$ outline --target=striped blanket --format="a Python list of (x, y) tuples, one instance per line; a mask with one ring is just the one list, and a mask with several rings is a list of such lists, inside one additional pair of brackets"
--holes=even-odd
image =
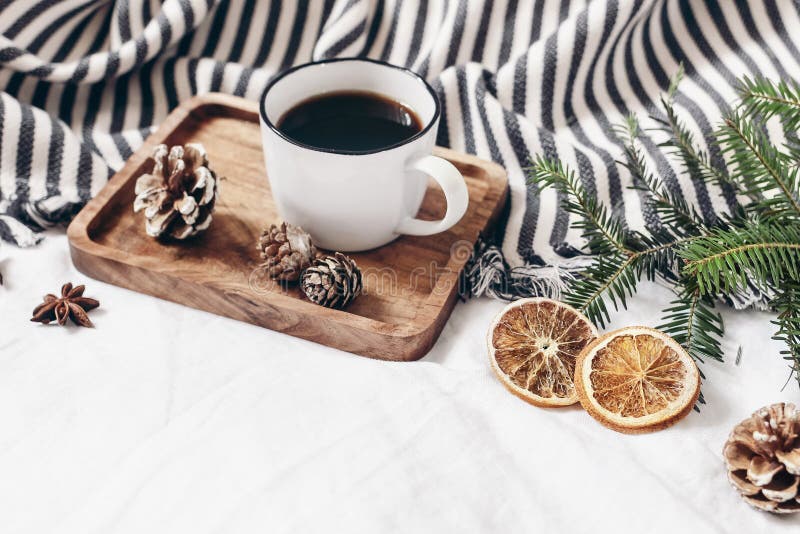
[[(629, 189), (630, 177), (614, 163), (622, 149), (611, 128), (630, 112), (659, 117), (658, 99), (681, 62), (687, 73), (675, 100), (688, 125), (716, 161), (723, 158), (708, 142), (723, 107), (735, 97), (736, 79), (742, 75), (790, 78), (800, 71), (800, 4), (789, 0), (171, 0), (0, 0), (0, 237), (21, 246), (36, 244), (41, 228), (68, 221), (178, 103), (198, 93), (216, 90), (256, 100), (271, 76), (294, 64), (332, 56), (369, 56), (412, 68), (431, 81), (444, 105), (438, 143), (501, 163), (508, 171), (511, 185), (510, 211), (497, 247), (485, 247), (478, 290), (509, 297), (526, 290), (493, 289), (491, 279), (503, 270), (558, 269), (580, 260), (582, 243), (553, 191), (539, 192), (526, 185), (525, 169), (534, 153), (562, 159), (576, 169), (585, 185), (634, 227), (647, 223), (637, 192)], [(724, 196), (713, 186), (682, 178), (678, 164), (659, 153), (657, 132), (643, 140), (649, 161), (670, 187), (680, 191), (706, 214), (726, 209)]]

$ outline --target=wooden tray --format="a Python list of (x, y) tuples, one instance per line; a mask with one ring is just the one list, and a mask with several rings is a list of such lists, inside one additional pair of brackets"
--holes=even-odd
[[(450, 160), (466, 178), (470, 196), (469, 209), (460, 223), (447, 232), (427, 237), (403, 237), (379, 249), (351, 255), (363, 270), (365, 292), (344, 311), (327, 309), (305, 301), (297, 287), (285, 288), (270, 281), (258, 267), (260, 260), (255, 244), (263, 228), (279, 221), (266, 178), (256, 103), (216, 93), (191, 99), (176, 110), (70, 224), (68, 234), (73, 262), (82, 273), (106, 282), (369, 357), (390, 360), (414, 360), (423, 357), (437, 339), (456, 302), (459, 275), (480, 232), (488, 229), (496, 221), (507, 195), (507, 177), (501, 166), (439, 147), (435, 153)], [(206, 147), (212, 166), (224, 178), (212, 225), (204, 235), (180, 244), (162, 244), (146, 235), (142, 215), (132, 213), (135, 178), (153, 168), (149, 156), (157, 143), (180, 144), (199, 141)], [(436, 219), (444, 213), (445, 199), (438, 186), (430, 185), (418, 217)]]

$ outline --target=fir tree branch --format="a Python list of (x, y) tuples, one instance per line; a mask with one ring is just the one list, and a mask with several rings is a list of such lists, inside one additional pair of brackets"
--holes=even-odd
[(678, 68), (670, 79), (667, 91), (667, 98), (669, 101), (673, 101), (678, 90), (679, 86), (682, 81), (685, 74), (685, 67), (682, 61), (678, 63)]
[(779, 288), (777, 296), (773, 301), (773, 305), (778, 314), (777, 319), (771, 322), (779, 327), (773, 339), (784, 342), (787, 347), (780, 352), (789, 363), (793, 375), (800, 386), (800, 282), (794, 281), (789, 283), (785, 283)]
[[(541, 187), (554, 187), (561, 195), (564, 209), (576, 216), (571, 226), (580, 229), (596, 259), (576, 277), (564, 298), (601, 327), (610, 320), (609, 302), (618, 310), (636, 292), (639, 279), (660, 277), (676, 285), (676, 297), (664, 311), (661, 328), (675, 339), (697, 360), (722, 359), (721, 340), (723, 333), (722, 317), (714, 309), (717, 297), (735, 298), (740, 291), (778, 294), (772, 305), (778, 313), (776, 338), (788, 346), (782, 353), (800, 382), (800, 142), (796, 133), (800, 126), (800, 84), (745, 79), (742, 83), (742, 101), (729, 114), (714, 140), (730, 163), (729, 170), (715, 166), (676, 112), (673, 103), (682, 72), (677, 73), (662, 101), (666, 117), (659, 122), (671, 139), (662, 145), (681, 158), (682, 170), (697, 182), (730, 184), (738, 194), (750, 197), (747, 206), (738, 205), (728, 217), (707, 222), (678, 192), (673, 193), (660, 178), (649, 171), (644, 153), (637, 143), (640, 125), (632, 115), (621, 133), (625, 165), (633, 177), (633, 187), (641, 191), (647, 209), (654, 209), (663, 224), (641, 232), (630, 229), (584, 188), (576, 174), (559, 162), (538, 158), (531, 170), (531, 180)], [(773, 117), (780, 117), (787, 143), (783, 152), (772, 144), (763, 123)]]
[(639, 277), (636, 267), (637, 258), (621, 255), (606, 255), (597, 257), (593, 263), (582, 272), (579, 280), (574, 283), (570, 291), (565, 294), (565, 302), (580, 310), (593, 322), (602, 327), (611, 319), (606, 303), (606, 297), (613, 303), (615, 309), (626, 306), (626, 298), (634, 294)]
[(639, 126), (637, 117), (631, 113), (626, 120), (625, 127), (618, 129), (618, 134), (622, 141), (625, 160), (623, 164), (631, 173), (633, 181), (633, 188), (647, 193), (662, 223), (670, 228), (683, 234), (696, 234), (703, 223), (702, 217), (692, 208), (688, 204), (682, 195), (671, 192), (660, 179), (656, 178), (648, 169), (642, 152), (635, 142), (639, 134)]
[(800, 86), (795, 82), (784, 81), (774, 82), (768, 79), (743, 77), (740, 81), (739, 93), (741, 98), (740, 107), (744, 115), (756, 116), (765, 121), (775, 116), (780, 117), (785, 130), (795, 132), (800, 128)]
[(677, 252), (679, 246), (689, 243), (696, 236), (677, 236), (668, 228), (649, 236), (638, 234), (638, 250), (631, 257), (642, 260), (640, 266), (649, 281), (655, 280), (658, 275), (666, 281), (674, 283), (680, 278), (681, 259)]
[(528, 170), (531, 181), (540, 187), (552, 187), (565, 195), (563, 206), (566, 211), (578, 215), (579, 219), (572, 225), (582, 231), (583, 237), (587, 239), (589, 249), (596, 254), (601, 254), (613, 252), (628, 254), (629, 252), (624, 242), (624, 231), (623, 226), (617, 218), (608, 212), (605, 206), (587, 192), (575, 173), (570, 169), (557, 160), (550, 160), (538, 155), (533, 166)]
[(711, 163), (707, 153), (696, 146), (693, 135), (679, 117), (675, 109), (672, 95), (661, 99), (661, 103), (665, 112), (666, 120), (655, 117), (651, 117), (661, 125), (663, 130), (670, 135), (669, 139), (660, 145), (669, 149), (679, 157), (685, 172), (697, 180), (708, 183), (722, 184), (730, 182), (730, 178), (724, 170), (716, 167)]
[(787, 279), (796, 280), (800, 271), (800, 232), (792, 225), (779, 225), (750, 220), (747, 225), (728, 229), (715, 229), (707, 235), (695, 238), (684, 245), (679, 252), (685, 261), (684, 274), (695, 279), (702, 294), (716, 294), (721, 291), (730, 292), (747, 286), (751, 282), (766, 290), (776, 282)]
[(800, 217), (800, 199), (798, 195), (798, 169), (789, 165), (788, 158), (773, 145), (762, 130), (750, 121), (734, 111), (725, 119), (723, 128), (717, 136), (721, 147), (735, 165), (733, 175), (742, 192), (752, 198), (752, 202), (747, 208), (752, 212), (757, 212), (770, 217)]
[[(676, 248), (679, 244), (687, 242), (689, 238), (659, 244), (648, 239), (648, 248), (628, 254), (608, 255), (598, 256), (594, 262), (582, 272), (565, 297), (565, 301), (581, 311), (593, 322), (602, 327), (611, 319), (605, 300), (610, 300), (616, 310), (627, 307), (627, 299), (635, 294), (638, 283), (644, 273), (651, 281), (657, 274), (667, 278), (666, 273), (675, 273), (677, 262)], [(669, 277), (674, 280), (678, 274)]]
[(610, 318), (606, 300), (610, 300), (616, 310), (627, 305), (627, 298), (635, 293), (636, 285), (644, 273), (651, 280), (658, 274), (673, 280), (678, 276), (676, 247), (690, 239), (684, 236), (677, 236), (668, 231), (650, 236), (628, 231), (609, 213), (604, 205), (588, 195), (573, 171), (558, 161), (552, 161), (539, 157), (531, 169), (531, 180), (540, 186), (553, 187), (564, 193), (563, 208), (578, 217), (573, 223), (573, 227), (582, 229), (584, 237), (589, 238), (589, 248), (598, 258), (581, 273), (565, 300), (584, 313), (596, 324), (603, 326)]
[(663, 322), (658, 328), (670, 335), (694, 358), (700, 362), (707, 358), (722, 361), (721, 337), (724, 333), (723, 321), (721, 316), (713, 311), (715, 305), (713, 299), (701, 294), (700, 289), (690, 282), (678, 293), (676, 297), (664, 311)]

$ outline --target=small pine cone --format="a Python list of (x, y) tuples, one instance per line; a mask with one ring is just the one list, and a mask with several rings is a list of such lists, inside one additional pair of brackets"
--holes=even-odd
[(800, 412), (791, 403), (778, 403), (760, 409), (733, 429), (723, 451), (730, 481), (748, 503), (757, 509), (774, 513), (787, 514), (800, 512), (800, 494), (797, 489), (800, 484)]
[(302, 289), (308, 299), (315, 303), (326, 307), (338, 309), (344, 308), (357, 296), (362, 292), (362, 278), (361, 271), (353, 260), (338, 252), (333, 256), (328, 256), (315, 260), (314, 265), (303, 272), (301, 283)]
[(310, 235), (298, 227), (284, 222), (280, 226), (272, 225), (263, 231), (257, 246), (261, 253), (261, 257), (265, 260), (262, 265), (267, 271), (270, 278), (288, 282), (294, 282), (298, 281), (303, 271), (310, 266), (317, 253), (316, 249), (312, 242)]
[(207, 153), (201, 144), (191, 143), (184, 146), (174, 146), (169, 149), (163, 144), (156, 147), (152, 157), (155, 162), (152, 173), (142, 175), (137, 179), (135, 190), (134, 212), (144, 211), (146, 219), (146, 233), (153, 237), (169, 237), (183, 239), (193, 236), (207, 229), (212, 222), (212, 215), (218, 195), (217, 177), (214, 171), (209, 168)]

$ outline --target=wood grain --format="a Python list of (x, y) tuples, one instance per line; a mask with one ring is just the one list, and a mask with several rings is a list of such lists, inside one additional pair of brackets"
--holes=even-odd
[[(363, 271), (365, 292), (344, 311), (325, 309), (304, 299), (296, 287), (284, 287), (271, 281), (259, 267), (260, 259), (255, 245), (262, 229), (280, 220), (271, 198), (260, 141), (260, 127), (255, 103), (222, 94), (209, 94), (188, 100), (171, 115), (73, 221), (68, 230), (72, 261), (81, 272), (106, 282), (369, 357), (390, 360), (415, 360), (427, 353), (439, 335), (456, 302), (459, 275), (478, 236), (496, 222), (507, 196), (507, 177), (501, 166), (440, 147), (434, 153), (451, 161), (465, 176), (471, 198), (468, 210), (461, 222), (447, 232), (427, 237), (406, 236), (373, 251), (351, 254)], [(151, 169), (150, 153), (157, 144), (182, 144), (200, 141), (207, 149), (212, 168), (224, 178), (211, 229), (190, 241), (163, 244), (145, 235), (142, 215), (132, 213), (135, 178)], [(436, 219), (442, 216), (446, 206), (441, 190), (431, 182), (418, 217)]]

